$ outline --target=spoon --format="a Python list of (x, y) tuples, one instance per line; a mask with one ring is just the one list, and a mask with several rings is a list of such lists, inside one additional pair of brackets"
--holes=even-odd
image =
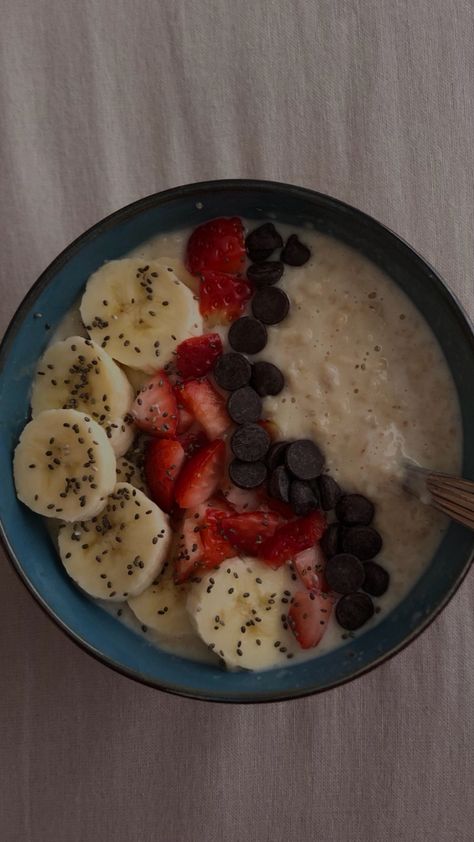
[(405, 490), (419, 497), (422, 501), (447, 515), (455, 521), (474, 530), (474, 482), (472, 481), (442, 473), (428, 470), (420, 467), (414, 463), (407, 462), (405, 466), (406, 470), (404, 485)]

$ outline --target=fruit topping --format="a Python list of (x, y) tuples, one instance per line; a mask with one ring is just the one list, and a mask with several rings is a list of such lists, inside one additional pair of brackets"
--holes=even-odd
[(199, 378), (204, 376), (213, 370), (217, 360), (222, 356), (222, 344), (220, 336), (215, 333), (209, 333), (201, 336), (193, 337), (182, 342), (178, 345), (176, 353), (176, 366), (177, 372), (181, 379), (185, 380)]
[(205, 223), (194, 230), (188, 241), (186, 253), (186, 266), (193, 275), (201, 275), (204, 271), (211, 270), (233, 274), (242, 271), (245, 259), (244, 230), (240, 218), (218, 218)]

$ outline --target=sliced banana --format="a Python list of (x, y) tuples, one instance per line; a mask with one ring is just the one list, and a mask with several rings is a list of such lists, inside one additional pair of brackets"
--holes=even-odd
[(148, 489), (142, 468), (137, 463), (132, 461), (125, 456), (122, 456), (117, 459), (117, 466), (116, 470), (117, 474), (117, 482), (126, 482), (137, 488), (148, 496)]
[(196, 633), (186, 608), (188, 589), (186, 585), (174, 585), (171, 562), (167, 560), (159, 578), (138, 596), (128, 600), (128, 604), (139, 621), (162, 637), (173, 639), (187, 637), (195, 637)]
[(61, 559), (69, 575), (79, 586), (93, 597), (113, 601), (124, 601), (143, 592), (160, 573), (168, 553), (171, 535), (167, 516), (140, 491), (127, 483), (118, 483), (108, 498), (105, 507), (99, 515), (91, 519), (64, 526), (59, 532), (59, 548)]
[(117, 458), (117, 482), (126, 482), (141, 490), (146, 496), (150, 496), (144, 470), (145, 458), (145, 452), (149, 439), (148, 437), (141, 435), (135, 440), (132, 446), (125, 455)]
[(34, 511), (47, 517), (57, 517), (68, 522), (81, 518), (90, 518), (100, 512), (116, 481), (116, 461), (114, 452), (104, 430), (90, 416), (72, 409), (51, 409), (40, 413), (24, 428), (14, 454), (14, 477), (18, 498)]
[(116, 454), (121, 455), (127, 451), (131, 444), (134, 436), (134, 428), (127, 416), (134, 398), (134, 391), (125, 374), (107, 353), (91, 340), (76, 336), (72, 336), (67, 339), (50, 345), (40, 361), (33, 386), (31, 401), (33, 418), (48, 408), (76, 409), (89, 415), (103, 427)]
[(291, 631), (284, 625), (291, 597), (296, 588), (287, 564), (276, 570), (253, 558), (234, 558), (223, 562), (217, 570), (212, 570), (201, 578), (201, 582), (191, 585), (187, 606), (198, 633), (207, 645), (231, 667), (257, 669), (290, 663), (290, 659), (298, 652), (298, 645)]
[(128, 380), (132, 387), (134, 391), (134, 397), (150, 379), (150, 374), (140, 370), (131, 368), (128, 366), (122, 365), (121, 367)]
[(202, 322), (196, 298), (192, 293), (164, 263), (156, 261), (147, 262), (136, 257), (108, 262), (89, 278), (80, 308), (82, 319), (92, 338), (116, 360), (130, 367), (151, 373), (170, 362), (177, 344), (188, 337), (202, 333)]

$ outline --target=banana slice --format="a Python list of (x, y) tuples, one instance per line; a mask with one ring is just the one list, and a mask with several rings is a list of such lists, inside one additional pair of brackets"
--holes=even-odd
[(144, 468), (145, 458), (145, 451), (149, 440), (147, 437), (140, 435), (133, 444), (126, 454), (117, 459), (117, 482), (126, 482), (141, 490), (146, 496), (150, 497), (148, 486), (146, 480)]
[(134, 392), (124, 373), (108, 354), (92, 341), (78, 336), (72, 336), (48, 347), (39, 364), (33, 387), (31, 401), (33, 418), (46, 409), (59, 408), (72, 408), (88, 414), (103, 427), (116, 454), (120, 456), (128, 450), (134, 437), (134, 428), (127, 416), (134, 398)]
[(162, 637), (173, 639), (187, 637), (195, 637), (196, 633), (186, 608), (188, 589), (185, 585), (174, 585), (171, 562), (167, 561), (158, 580), (138, 596), (128, 600), (128, 604), (139, 621)]
[(64, 526), (59, 532), (59, 548), (61, 559), (69, 575), (79, 586), (93, 597), (110, 601), (123, 601), (144, 591), (154, 580), (160, 572), (168, 553), (171, 534), (167, 516), (140, 491), (127, 483), (118, 483), (108, 498), (105, 507), (99, 515), (91, 519)]
[(231, 667), (258, 669), (279, 665), (288, 664), (299, 648), (291, 631), (284, 624), (291, 596), (296, 589), (287, 564), (276, 570), (253, 558), (234, 558), (226, 561), (216, 570), (212, 570), (201, 578), (200, 582), (191, 586), (187, 606), (198, 633), (207, 645)]
[(117, 482), (126, 482), (138, 489), (148, 496), (148, 490), (143, 471), (139, 465), (129, 459), (125, 456), (122, 456), (117, 459), (117, 466), (116, 470), (117, 476)]
[(42, 412), (25, 426), (14, 454), (14, 477), (18, 498), (35, 512), (47, 517), (57, 517), (70, 523), (79, 518), (89, 518), (100, 512), (116, 481), (116, 461), (114, 452), (104, 430), (89, 416), (72, 409), (52, 409)]
[(82, 319), (92, 338), (116, 360), (130, 367), (151, 373), (170, 362), (177, 344), (186, 338), (202, 333), (202, 323), (197, 301), (190, 290), (161, 261), (148, 262), (135, 257), (108, 262), (89, 278), (80, 308)]

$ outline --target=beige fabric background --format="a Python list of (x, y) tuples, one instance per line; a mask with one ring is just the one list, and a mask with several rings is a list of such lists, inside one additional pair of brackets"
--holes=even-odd
[[(187, 181), (235, 176), (281, 179), (326, 191), (361, 207), (398, 231), (434, 263), (473, 314), (474, 229), (473, 194), (474, 11), (471, 0), (84, 0), (0, 0), (1, 250), (1, 327), (6, 326), (18, 302), (43, 268), (71, 239), (109, 212), (145, 194)], [(219, 706), (174, 698), (140, 686), (102, 667), (65, 638), (41, 612), (2, 558), (0, 562), (0, 839), (4, 842), (242, 842), (398, 842), (462, 842), (473, 839), (474, 664), (474, 579), (471, 575), (441, 617), (409, 649), (370, 675), (321, 697), (269, 706)]]

